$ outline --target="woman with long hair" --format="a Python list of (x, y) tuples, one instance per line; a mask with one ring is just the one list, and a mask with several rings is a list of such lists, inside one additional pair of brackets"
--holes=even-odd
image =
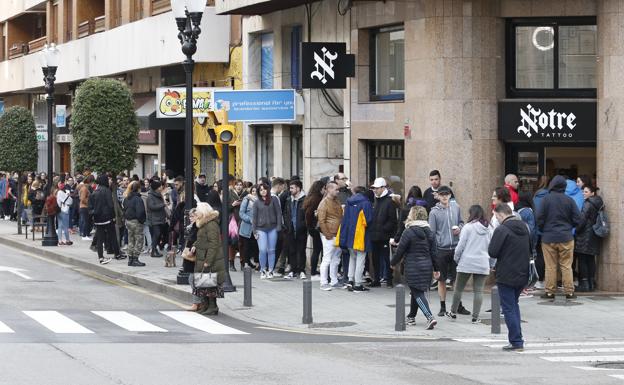
[(239, 232), (240, 254), (241, 265), (248, 264), (253, 267), (257, 267), (258, 257), (258, 244), (252, 230), (253, 228), (253, 207), (258, 198), (257, 190), (258, 191), (257, 186), (252, 186), (249, 192), (242, 200), (239, 213), (241, 221), (240, 222)]
[(420, 187), (415, 185), (409, 189), (405, 202), (405, 206), (401, 209), (400, 218), (399, 224), (394, 239), (395, 244), (399, 244), (398, 243), (405, 228), (405, 222), (407, 218), (412, 207), (417, 206), (427, 207), (427, 202), (428, 201), (424, 200), (422, 191)]
[(308, 192), (303, 204), (303, 208), (305, 212), (305, 216), (306, 226), (313, 242), (313, 248), (311, 256), (311, 269), (310, 273), (311, 279), (321, 278), (318, 270), (319, 258), (322, 251), (322, 246), (321, 235), (318, 228), (318, 221), (316, 212), (325, 192), (325, 183), (319, 180), (313, 183)]
[(265, 184), (261, 184), (258, 188), (258, 192), (259, 196), (253, 206), (253, 231), (258, 242), (261, 271), (261, 279), (273, 278), (276, 259), (276, 252), (277, 234), (278, 230), (282, 228), (283, 220), (279, 198), (271, 195), (269, 186)]
[(581, 215), (582, 219), (580, 224), (576, 228), (576, 232), (574, 246), (575, 255), (578, 260), (579, 281), (579, 285), (576, 290), (580, 292), (595, 291), (595, 257), (600, 253), (601, 240), (594, 232), (592, 227), (596, 220), (600, 211), (603, 207), (604, 203), (601, 197), (597, 195), (597, 188), (591, 185), (586, 185), (583, 189), (583, 194), (585, 199)]
[[(65, 184), (62, 182), (58, 182), (58, 188), (55, 195), (59, 209), (57, 216), (58, 227), (57, 232), (59, 241), (58, 245), (71, 245), (74, 243), (70, 240), (69, 225), (70, 207), (72, 206), (73, 200), (70, 195), (69, 192), (65, 191)], [(65, 241), (63, 241), (63, 234), (65, 237)]]
[(446, 313), (449, 318), (455, 319), (460, 305), (463, 292), (468, 281), (472, 276), (474, 293), (472, 317), (472, 324), (481, 323), (479, 316), (483, 298), (483, 291), (486, 280), (490, 272), (490, 261), (488, 251), (489, 244), (491, 237), (491, 233), (488, 228), (489, 224), (485, 217), (484, 209), (478, 205), (472, 205), (469, 210), (469, 218), (467, 223), (461, 230), (459, 242), (455, 250), (454, 259), (457, 264), (457, 274), (451, 311)]

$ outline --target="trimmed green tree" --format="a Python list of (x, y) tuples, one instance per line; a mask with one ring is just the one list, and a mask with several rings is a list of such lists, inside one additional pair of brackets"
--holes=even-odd
[(27, 108), (16, 106), (7, 109), (0, 117), (0, 169), (9, 172), (15, 171), (19, 173), (18, 181), (17, 202), (16, 201), (17, 213), (18, 234), (22, 234), (21, 223), (21, 214), (22, 208), (20, 204), (22, 200), (22, 174), (26, 171), (35, 171), (37, 167), (38, 153), (38, 147), (36, 135), (36, 127), (32, 113)]
[(80, 170), (89, 169), (99, 173), (106, 172), (116, 173), (134, 168), (138, 145), (137, 141), (139, 128), (134, 108), (132, 93), (125, 83), (112, 79), (93, 78), (86, 81), (78, 87), (73, 107), (70, 128), (73, 136), (72, 153), (76, 168)]

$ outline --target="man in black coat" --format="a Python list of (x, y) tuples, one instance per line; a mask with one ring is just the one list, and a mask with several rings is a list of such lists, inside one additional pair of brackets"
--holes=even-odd
[[(88, 207), (89, 213), (92, 217), (96, 230), (94, 242), (96, 243), (98, 256), (100, 264), (106, 264), (110, 262), (112, 258), (105, 258), (103, 254), (103, 249), (107, 239), (115, 234), (114, 223), (115, 216), (111, 190), (109, 188), (109, 182), (106, 174), (100, 174), (97, 179), (97, 188), (89, 197), (89, 203)], [(116, 258), (120, 257), (119, 247), (117, 242), (112, 242), (113, 252)]]
[(374, 271), (374, 280), (370, 286), (375, 287), (380, 286), (380, 281), (384, 278), (388, 287), (392, 287), (393, 278), (389, 259), (389, 241), (396, 232), (398, 220), (397, 217), (397, 208), (392, 200), (384, 178), (376, 178), (373, 185), (371, 187), (375, 195), (375, 200), (373, 208), (373, 219), (369, 229), (372, 243), (372, 255)]
[(580, 224), (582, 219), (578, 208), (574, 200), (565, 194), (567, 182), (565, 177), (559, 175), (554, 177), (549, 186), (549, 193), (543, 199), (536, 216), (536, 225), (542, 236), (542, 248), (545, 264), (545, 292), (542, 298), (547, 299), (553, 299), (557, 288), (557, 269), (561, 270), (563, 285), (567, 300), (575, 298), (572, 269), (574, 245), (574, 236), (573, 229)]
[(496, 228), (492, 237), (488, 250), (489, 256), (496, 260), (496, 281), (499, 293), (500, 301), (508, 332), (509, 344), (502, 349), (508, 351), (514, 350), (522, 352), (524, 343), (521, 328), (521, 317), (518, 302), (522, 290), (528, 285), (530, 248), (530, 237), (528, 229), (524, 222), (515, 217), (511, 209), (505, 202), (496, 206), (494, 213), (501, 225)]
[(204, 173), (200, 173), (195, 183), (195, 194), (197, 198), (201, 202), (207, 202), (208, 196), (208, 194), (212, 188), (212, 186), (208, 186), (206, 183), (206, 176)]
[(288, 249), (288, 260), (291, 266), (291, 272), (285, 277), (288, 279), (298, 278), (305, 279), (307, 235), (307, 229), (305, 221), (305, 212), (303, 205), (305, 195), (301, 181), (297, 180), (292, 180), (289, 185), (290, 197), (285, 203), (286, 209), (283, 222), (286, 228), (285, 233), (287, 239)]

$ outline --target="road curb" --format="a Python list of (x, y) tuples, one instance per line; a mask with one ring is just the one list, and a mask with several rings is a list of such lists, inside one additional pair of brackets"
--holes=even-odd
[(118, 280), (161, 294), (163, 294), (179, 301), (190, 303), (192, 302), (192, 295), (191, 293), (165, 284), (107, 268), (106, 265), (99, 265), (91, 263), (75, 258), (64, 255), (53, 251), (26, 245), (20, 242), (0, 236), (0, 244), (1, 244), (31, 253), (43, 256), (49, 259), (82, 269), (89, 270), (101, 275)]

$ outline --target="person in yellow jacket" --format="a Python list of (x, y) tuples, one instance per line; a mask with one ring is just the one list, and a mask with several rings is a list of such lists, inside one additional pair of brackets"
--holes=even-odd
[(363, 275), (365, 265), (366, 253), (371, 251), (372, 246), (370, 238), (368, 234), (368, 226), (373, 217), (373, 208), (371, 200), (366, 194), (367, 188), (359, 186), (354, 189), (355, 195), (347, 199), (343, 219), (341, 223), (339, 235), (339, 246), (349, 250), (350, 256), (348, 276), (349, 282), (348, 287), (350, 291), (357, 292), (363, 292), (369, 290), (363, 286), (364, 282)]
[(28, 196), (33, 180), (32, 175), (30, 174), (25, 178), (23, 179), (22, 188), (21, 200), (22, 208), (21, 216), (22, 224), (28, 223), (30, 218), (32, 218), (32, 211), (31, 202)]

